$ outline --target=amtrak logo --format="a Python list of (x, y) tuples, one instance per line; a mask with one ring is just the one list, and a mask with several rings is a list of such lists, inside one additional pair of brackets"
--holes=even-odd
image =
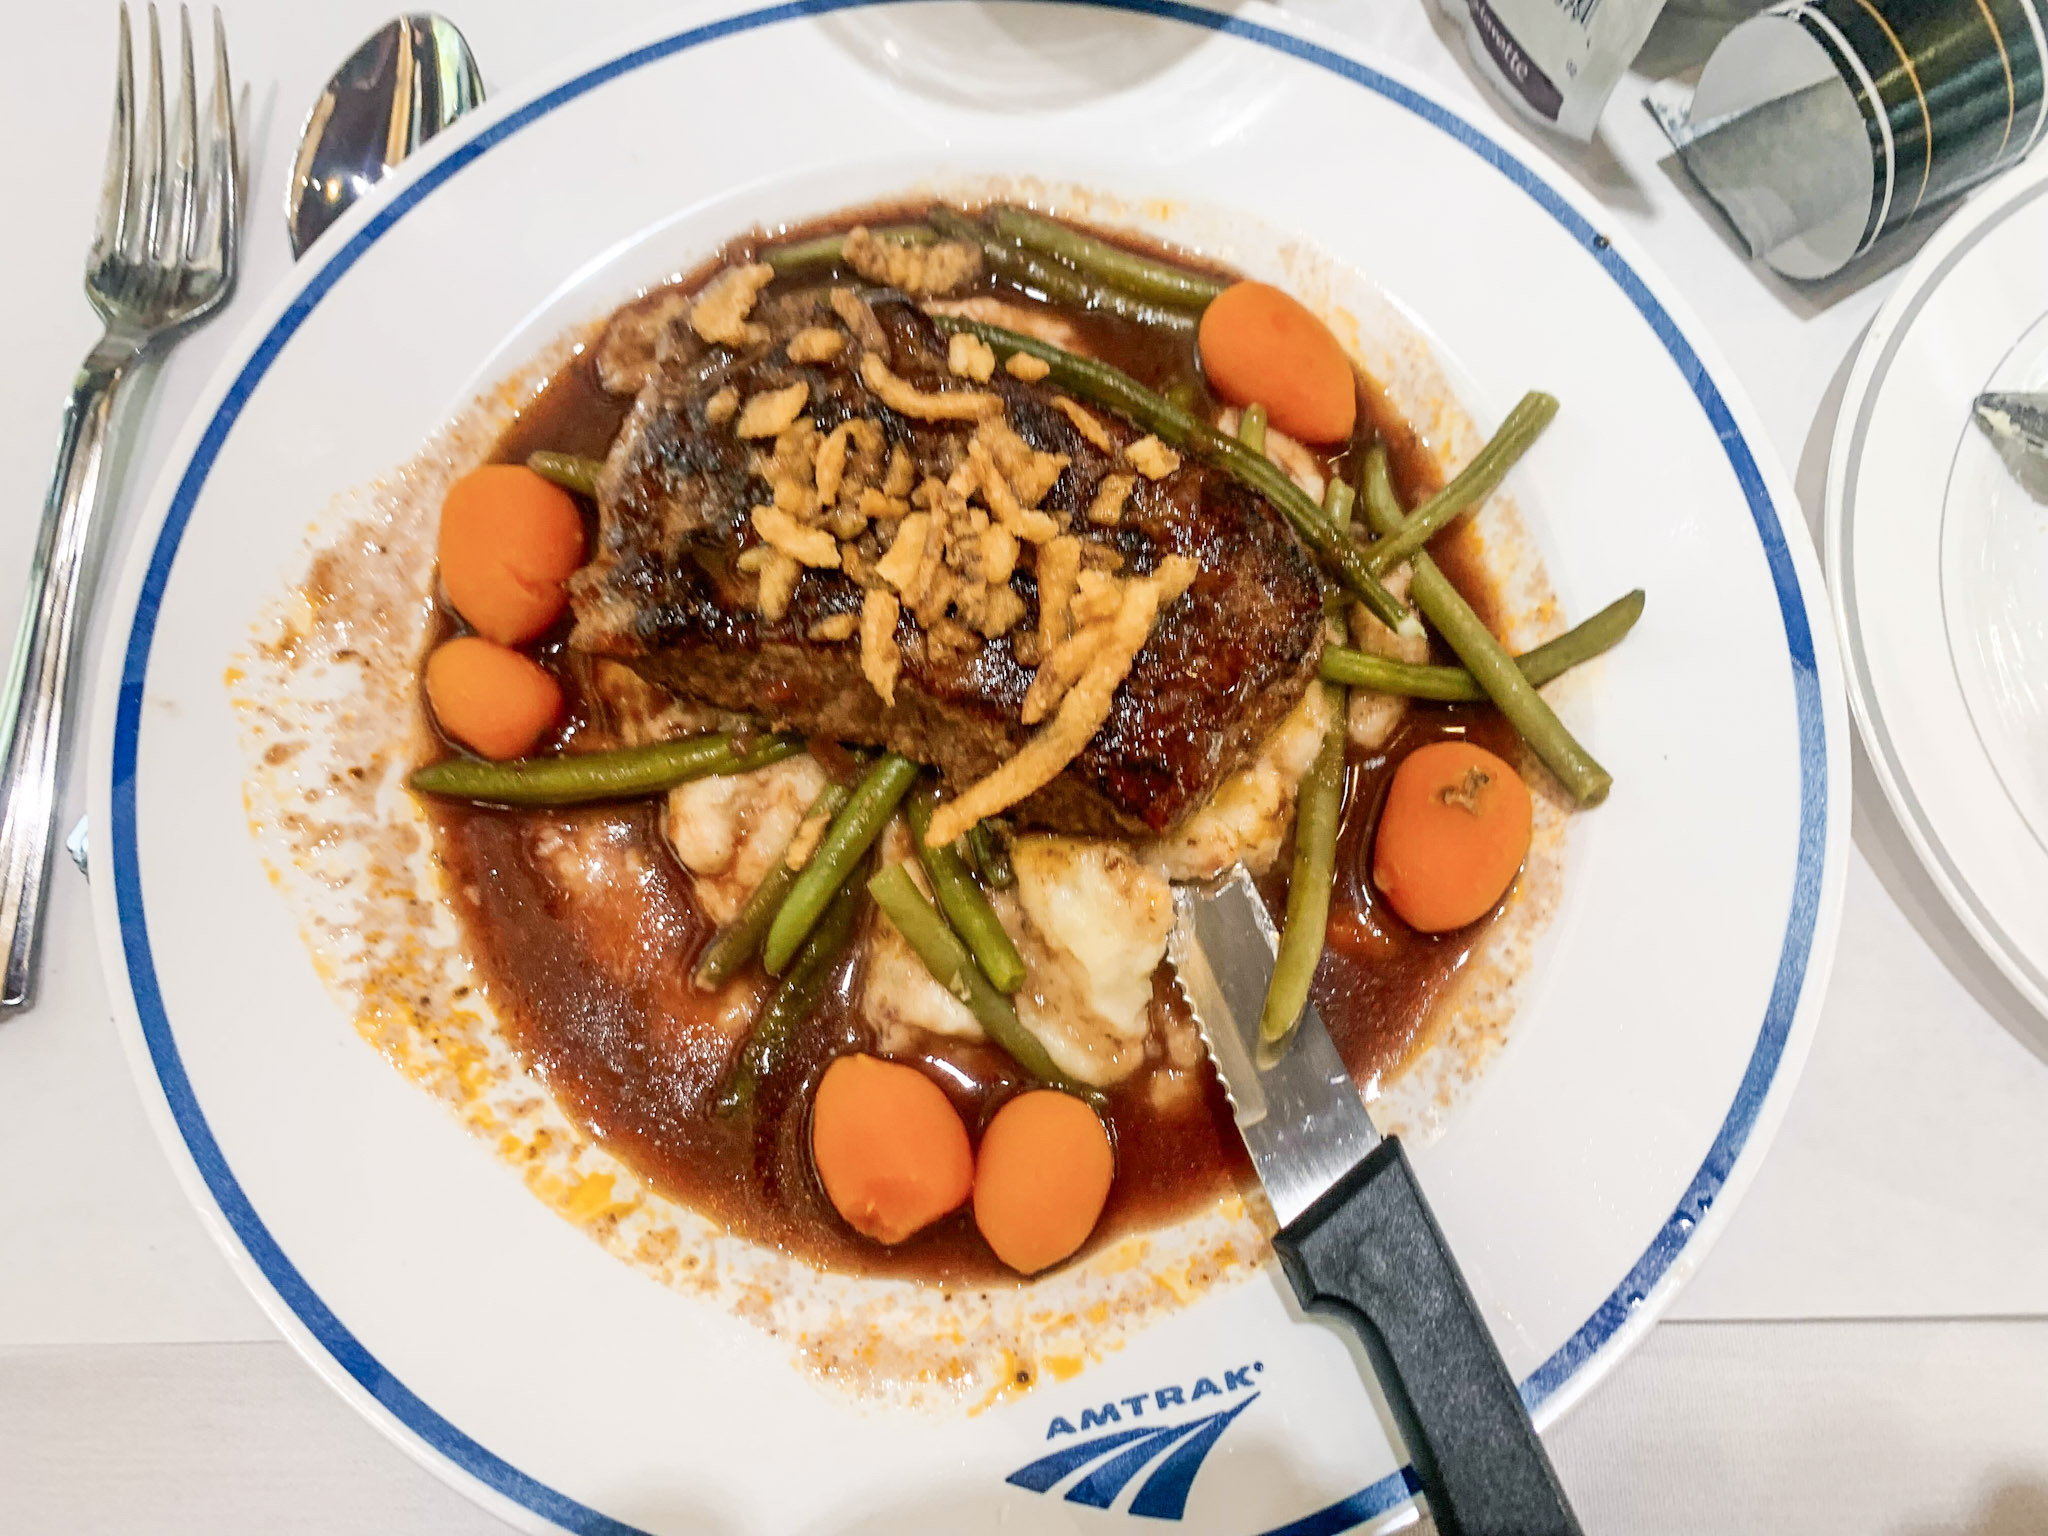
[(1261, 1361), (1248, 1366), (1223, 1372), (1223, 1386), (1207, 1375), (1196, 1379), (1192, 1387), (1166, 1386), (1083, 1410), (1079, 1430), (1064, 1415), (1052, 1418), (1046, 1438), (1056, 1439), (1098, 1427), (1144, 1419), (1148, 1407), (1159, 1413), (1207, 1398), (1249, 1393), (1233, 1404), (1202, 1417), (1172, 1423), (1137, 1424), (1073, 1442), (1009, 1474), (1007, 1483), (1044, 1494), (1075, 1474), (1084, 1472), (1064, 1491), (1065, 1501), (1107, 1510), (1129, 1484), (1144, 1475), (1127, 1508), (1130, 1514), (1166, 1520), (1181, 1520), (1194, 1479), (1210, 1451), (1230, 1424), (1260, 1396), (1250, 1379), (1264, 1368)]

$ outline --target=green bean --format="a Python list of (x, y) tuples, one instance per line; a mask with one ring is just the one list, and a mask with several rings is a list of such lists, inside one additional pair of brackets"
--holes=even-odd
[(835, 816), (812, 857), (791, 888), (769, 928), (763, 947), (763, 965), (770, 975), (780, 975), (855, 866), (876, 839), (921, 770), (917, 764), (893, 752), (882, 757), (868, 770), (844, 807)]
[(1389, 457), (1383, 444), (1375, 443), (1368, 451), (1360, 478), (1359, 493), (1369, 528), (1377, 530), (1389, 524), (1398, 527), (1405, 523), (1406, 515), (1392, 482)]
[(1016, 882), (1006, 842), (990, 822), (984, 820), (971, 829), (967, 835), (975, 856), (975, 862), (985, 884), (992, 890), (1010, 889)]
[(1469, 508), (1478, 504), (1500, 483), (1556, 415), (1559, 401), (1544, 392), (1530, 391), (1514, 407), (1494, 436), (1455, 477), (1407, 517), (1401, 532), (1376, 544), (1369, 552), (1369, 567), (1379, 577), (1424, 547), (1433, 536)]
[(926, 785), (909, 797), (908, 814), (916, 848), (940, 907), (956, 934), (962, 939), (990, 982), (1002, 993), (1015, 994), (1024, 983), (1025, 969), (1022, 957), (960, 855), (966, 838), (938, 847), (927, 847), (926, 834), (937, 799), (937, 789)]
[(1183, 378), (1175, 381), (1164, 390), (1162, 396), (1169, 404), (1180, 410), (1190, 412), (1195, 408), (1199, 398), (1199, 392), (1195, 383), (1191, 380)]
[(544, 478), (576, 494), (588, 497), (595, 497), (598, 477), (603, 467), (603, 459), (548, 451), (538, 451), (528, 456), (525, 465)]
[[(1586, 752), (1427, 553), (1419, 551), (1413, 556), (1411, 596), (1503, 715), (1581, 806), (1603, 802), (1611, 786), (1611, 775)], [(1387, 475), (1384, 450), (1376, 447), (1368, 464), (1365, 503), (1368, 517), (1383, 537), (1398, 535), (1405, 521)]]
[(1356, 497), (1352, 487), (1340, 478), (1332, 476), (1326, 489), (1324, 511), (1333, 525), (1339, 530), (1348, 532), (1351, 526), (1353, 510)]
[(1099, 239), (1081, 233), (1051, 219), (1012, 205), (992, 209), (991, 220), (999, 233), (1019, 245), (1057, 259), (1141, 299), (1174, 308), (1200, 310), (1226, 288), (1224, 281), (1139, 255)]
[(720, 1114), (733, 1114), (751, 1102), (760, 1083), (781, 1064), (796, 1028), (814, 1013), (855, 934), (860, 885), (850, 880), (838, 890), (806, 940), (780, 986), (752, 1028), (723, 1085), (717, 1105)]
[(1469, 671), (1461, 667), (1412, 664), (1339, 645), (1325, 645), (1320, 662), (1320, 674), (1326, 682), (1412, 698), (1449, 702), (1484, 702), (1487, 697)]
[[(788, 864), (788, 845), (753, 890), (732, 922), (719, 932), (703, 954), (693, 975), (694, 984), (705, 991), (717, 988), (736, 975), (757, 955), (769, 927), (801, 870)], [(852, 785), (835, 781), (826, 785), (807, 810), (805, 823), (818, 816), (835, 817), (852, 795)]]
[(1241, 413), (1237, 434), (1238, 441), (1250, 452), (1264, 455), (1268, 420), (1267, 410), (1261, 403), (1253, 402), (1245, 407)]
[[(1471, 673), (1463, 667), (1410, 664), (1340, 646), (1327, 646), (1322, 655), (1321, 674), (1325, 681), (1387, 693), (1448, 702), (1483, 702), (1488, 697)], [(1613, 647), (1631, 630), (1643, 611), (1645, 594), (1638, 588), (1562, 635), (1513, 659), (1532, 687), (1542, 687), (1554, 678)]]
[[(771, 266), (779, 277), (843, 263), (844, 232), (793, 243), (768, 247), (761, 251), (760, 258)], [(926, 226), (913, 224), (881, 227), (872, 231), (878, 239), (905, 244), (930, 244), (938, 238), (936, 232)]]
[(937, 206), (928, 211), (928, 220), (944, 237), (977, 245), (989, 269), (1015, 286), (1035, 291), (1054, 302), (1107, 313), (1145, 325), (1191, 331), (1195, 320), (1184, 312), (1159, 307), (1114, 288), (1094, 282), (1064, 263), (1044, 260), (995, 235), (983, 225), (949, 208)]
[(1638, 587), (1565, 633), (1517, 657), (1517, 663), (1532, 686), (1540, 687), (1569, 670), (1611, 649), (1631, 631), (1644, 611), (1647, 594)]
[(1061, 1072), (1038, 1037), (1022, 1024), (1010, 999), (995, 988), (977, 966), (963, 943), (916, 887), (904, 864), (886, 865), (866, 883), (871, 896), (935, 979), (972, 1012), (990, 1040), (1008, 1053), (1033, 1078), (1092, 1098), (1097, 1097)]
[(1404, 635), (1421, 634), (1418, 620), (1369, 573), (1365, 552), (1353, 539), (1335, 529), (1318, 506), (1278, 466), (1173, 405), (1110, 365), (1080, 357), (1028, 336), (956, 316), (937, 315), (932, 318), (942, 331), (974, 333), (1006, 357), (1023, 351), (1048, 363), (1052, 381), (1071, 393), (1122, 414), (1176, 448), (1183, 448), (1235, 477), (1278, 509), (1305, 543), (1333, 567), (1340, 582), (1385, 623)]
[(1274, 966), (1260, 1017), (1261, 1056), (1276, 1053), (1297, 1027), (1324, 947), (1335, 869), (1336, 846), (1344, 789), (1347, 722), (1341, 691), (1330, 688), (1332, 708), (1321, 749), (1299, 789), (1296, 810), (1295, 855)]
[(795, 735), (754, 735), (743, 738), (729, 733), (718, 733), (609, 751), (531, 757), (506, 761), (454, 757), (415, 771), (408, 783), (416, 792), (503, 806), (546, 807), (650, 795), (700, 777), (741, 773), (771, 764), (803, 750), (803, 739)]

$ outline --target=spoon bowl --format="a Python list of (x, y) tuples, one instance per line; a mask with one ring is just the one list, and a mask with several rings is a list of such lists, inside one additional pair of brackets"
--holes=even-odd
[(482, 79), (465, 39), (453, 23), (435, 13), (412, 13), (396, 17), (363, 42), (336, 71), (313, 106), (302, 129), (287, 194), (285, 213), (294, 259), (358, 199), (415, 149), (485, 99)]

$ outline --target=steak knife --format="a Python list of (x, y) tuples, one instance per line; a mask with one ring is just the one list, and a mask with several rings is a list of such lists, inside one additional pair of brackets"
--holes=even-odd
[(1580, 1536), (1581, 1528), (1397, 1138), (1379, 1136), (1313, 1004), (1306, 1008), (1291, 1043), (1272, 1061), (1259, 1056), (1258, 1021), (1273, 966), (1278, 934), (1246, 871), (1240, 865), (1209, 889), (1177, 889), (1177, 919), (1170, 949), (1188, 1002), (1230, 1098), (1237, 1125), (1281, 1227), (1272, 1244), (1303, 1308), (1336, 1316), (1356, 1332), (1371, 1360), (1439, 1530), (1446, 1536)]
[(1987, 393), (1978, 396), (1973, 403), (1973, 414), (1980, 427), (1997, 443), (2014, 445), (2033, 455), (2048, 456), (2048, 393)]
[(1973, 417), (1992, 443), (2015, 482), (2036, 502), (2048, 503), (2048, 393), (1984, 393), (1973, 401)]

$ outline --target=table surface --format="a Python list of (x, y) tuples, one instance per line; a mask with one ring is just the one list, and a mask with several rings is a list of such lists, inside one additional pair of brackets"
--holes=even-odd
[[(1838, 959), (1814, 1050), (1774, 1151), (1720, 1243), (1648, 1342), (1549, 1439), (1590, 1532), (2048, 1532), (2048, 1028), (1976, 949), (1921, 871), (1858, 750), (1848, 890)], [(505, 1530), (395, 1450), (299, 1364), (231, 1274), (176, 1185), (146, 1123), (111, 1023), (83, 879), (57, 870), (39, 1006), (0, 1029), (0, 1530), (30, 1532), (484, 1532)], [(1815, 531), (1839, 398), (1858, 340), (1926, 231), (1912, 232), (1841, 281), (1795, 287), (1756, 267), (1684, 178), (1639, 100), (1646, 82), (1697, 67), (1716, 34), (1707, 24), (1666, 17), (1588, 147), (1525, 131), (1484, 95), (1454, 34), (1425, 0), (1297, 0), (1294, 9), (1424, 73), (1451, 101), (1576, 177), (1662, 264), (1748, 388)], [(13, 210), (0, 323), (14, 361), (0, 375), (0, 506), (0, 632), (12, 632), (67, 379), (97, 332), (77, 284), (98, 183), (113, 45), (112, 5), (41, 6), (18, 17), (15, 82), (0, 98), (0, 140), (22, 146), (0, 173), (0, 205)], [(116, 561), (184, 411), (253, 307), (290, 264), (280, 213), (298, 121), (332, 67), (384, 17), (376, 0), (240, 0), (230, 15), (252, 173), (244, 281), (232, 309), (174, 352), (152, 385), (112, 541)], [(460, 16), (493, 92), (513, 90), (562, 51), (647, 13), (631, 0), (496, 0)]]

